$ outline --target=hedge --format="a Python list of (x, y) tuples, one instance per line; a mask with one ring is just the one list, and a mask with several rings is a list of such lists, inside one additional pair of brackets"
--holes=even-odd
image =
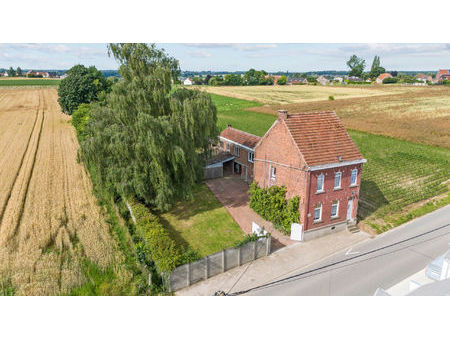
[(297, 223), (300, 217), (299, 208), (299, 197), (296, 196), (289, 200), (286, 200), (286, 194), (287, 190), (285, 186), (272, 186), (267, 189), (258, 187), (258, 186), (254, 181), (250, 187), (249, 194), (250, 192), (250, 207), (257, 213), (266, 220), (271, 221), (274, 225), (274, 227), (285, 234), (290, 234), (291, 223)]
[(139, 256), (141, 261), (152, 262), (154, 263), (158, 272), (170, 272), (178, 266), (201, 258), (197, 252), (190, 248), (186, 249), (173, 240), (165, 227), (159, 222), (158, 217), (151, 213), (145, 205), (134, 200), (130, 200), (128, 203), (136, 220), (135, 227), (136, 235), (142, 240), (136, 244), (136, 250)]

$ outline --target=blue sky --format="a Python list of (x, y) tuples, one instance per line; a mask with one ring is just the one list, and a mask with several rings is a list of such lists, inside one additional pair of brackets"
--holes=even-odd
[[(157, 44), (179, 60), (182, 70), (196, 70), (229, 71), (246, 70), (250, 68), (263, 69), (269, 72), (286, 71), (347, 70), (345, 63), (351, 55), (355, 54), (366, 59), (367, 69), (370, 65), (374, 56), (380, 55), (382, 66), (389, 70), (435, 70), (439, 68), (450, 68), (450, 44), (368, 44), (362, 43), (340, 44), (311, 44), (263, 43), (259, 44), (245, 43), (179, 43), (177, 44)], [(39, 44), (35, 43), (21, 44), (0, 44), (0, 68), (6, 68), (19, 66), (24, 69), (67, 69), (75, 64), (94, 65), (100, 69), (116, 69), (118, 65), (113, 58), (108, 57), (106, 44), (81, 44), (69, 43)]]

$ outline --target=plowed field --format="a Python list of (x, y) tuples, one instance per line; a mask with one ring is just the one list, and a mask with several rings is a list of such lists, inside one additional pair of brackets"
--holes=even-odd
[(77, 162), (78, 142), (69, 117), (61, 113), (57, 100), (57, 89), (1, 89), (0, 94), (0, 282), (8, 281), (19, 295), (43, 295), (66, 294), (73, 288), (82, 285), (85, 281), (81, 267), (85, 258), (101, 267), (113, 266), (116, 272), (122, 258), (110, 233), (109, 226), (105, 221), (92, 193), (92, 186), (83, 166)]

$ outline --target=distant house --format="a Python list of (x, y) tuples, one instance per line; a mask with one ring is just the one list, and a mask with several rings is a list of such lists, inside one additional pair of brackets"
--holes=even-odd
[(335, 76), (333, 79), (333, 81), (337, 82), (342, 83), (344, 79), (341, 77)]
[(192, 79), (188, 78), (186, 78), (183, 82), (184, 85), (193, 85), (193, 83)]
[(6, 70), (2, 75), (5, 77), (8, 77), (9, 76)]
[(380, 74), (376, 79), (376, 83), (379, 84), (383, 84), (383, 80), (387, 78), (392, 78), (393, 76), (389, 73), (382, 73), (384, 74)]
[(363, 80), (359, 77), (355, 76), (348, 76), (347, 79), (349, 82), (360, 82)]
[(283, 76), (277, 75), (269, 75), (271, 74), (265, 76), (265, 78), (267, 78), (272, 77), (274, 82), (274, 83), (272, 84), (277, 85), (278, 80)]
[(48, 72), (48, 78), (59, 78), (58, 74), (55, 72)]
[(321, 75), (322, 76), (317, 77), (317, 82), (318, 82), (322, 85), (327, 85), (330, 81), (325, 77)]
[(308, 84), (308, 82), (306, 78), (291, 78), (288, 80), (288, 84), (294, 85), (295, 84)]
[(69, 76), (68, 75), (67, 73), (66, 73), (62, 75), (61, 74), (60, 79), (64, 79)]
[(43, 78), (47, 78), (49, 77), (49, 73), (47, 72), (39, 71), (35, 73), (38, 75), (36, 76), (42, 76)]
[(450, 80), (450, 70), (448, 69), (441, 69), (437, 72), (434, 83), (442, 82), (444, 80)]
[(422, 74), (417, 74), (416, 76), (416, 80), (421, 81), (421, 82), (426, 83), (427, 81), (432, 82), (432, 76), (424, 74), (420, 73)]

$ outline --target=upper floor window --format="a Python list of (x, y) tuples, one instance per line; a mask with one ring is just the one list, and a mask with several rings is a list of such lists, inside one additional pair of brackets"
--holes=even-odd
[(351, 174), (351, 180), (350, 185), (356, 185), (357, 177), (358, 170), (356, 169), (352, 169)]
[(224, 146), (224, 145), (223, 141), (220, 141), (219, 144), (220, 144), (220, 148), (222, 148), (223, 150)]
[(248, 161), (253, 163), (254, 161), (254, 152), (248, 152)]
[(321, 174), (317, 177), (317, 190), (315, 191), (319, 192), (323, 192), (324, 190), (324, 176), (325, 175)]
[(240, 157), (240, 147), (235, 145), (234, 148), (234, 152), (235, 156)]
[(226, 150), (230, 151), (230, 143), (228, 142), (226, 142)]
[(341, 179), (342, 173), (340, 172), (336, 172), (335, 174), (334, 185), (334, 189), (337, 189), (341, 187)]
[(331, 217), (333, 218), (338, 216), (339, 201), (336, 201), (332, 203), (331, 210)]
[(275, 179), (276, 177), (276, 167), (271, 167), (271, 179)]
[(318, 204), (314, 209), (314, 222), (318, 222), (321, 221), (322, 217), (322, 204)]

